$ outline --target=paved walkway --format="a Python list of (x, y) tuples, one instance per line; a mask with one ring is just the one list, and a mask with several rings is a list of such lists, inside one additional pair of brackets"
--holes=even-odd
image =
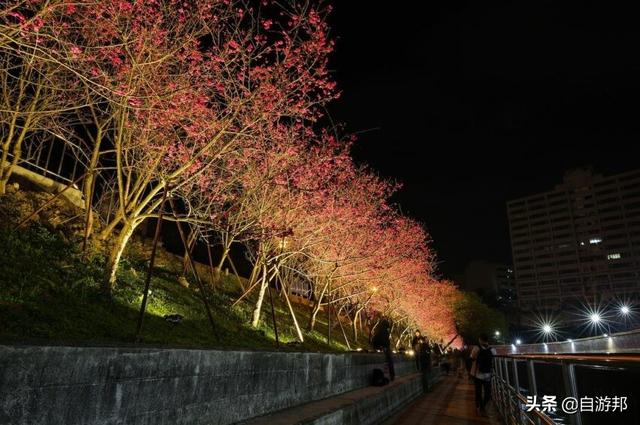
[(433, 391), (419, 398), (402, 411), (384, 423), (384, 425), (489, 425), (496, 425), (500, 423), (491, 412), (489, 417), (476, 416), (474, 397), (474, 385), (467, 381), (466, 377), (446, 376), (435, 387)]

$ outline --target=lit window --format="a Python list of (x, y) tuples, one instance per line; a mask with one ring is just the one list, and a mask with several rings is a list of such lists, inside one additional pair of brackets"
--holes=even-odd
[(621, 258), (621, 254), (619, 253), (613, 253), (608, 255), (607, 254), (607, 259), (611, 260), (615, 259), (619, 259)]
[(598, 244), (602, 242), (602, 239), (598, 238), (593, 238), (589, 240), (590, 244)]

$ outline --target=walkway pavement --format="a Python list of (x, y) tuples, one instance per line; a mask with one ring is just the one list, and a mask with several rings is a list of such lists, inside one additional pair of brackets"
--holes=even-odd
[(474, 399), (474, 387), (472, 383), (467, 381), (466, 377), (446, 376), (435, 387), (433, 391), (419, 398), (395, 416), (384, 422), (384, 425), (495, 425), (499, 423), (494, 414), (490, 413), (488, 418), (476, 415)]

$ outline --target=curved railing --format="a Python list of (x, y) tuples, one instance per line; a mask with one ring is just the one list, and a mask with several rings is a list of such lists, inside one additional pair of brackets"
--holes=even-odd
[(640, 423), (640, 400), (636, 400), (640, 378), (640, 346), (637, 342), (640, 332), (636, 331), (610, 336), (554, 343), (496, 347), (497, 354), (494, 360), (494, 374), (492, 383), (495, 405), (504, 423), (509, 425), (522, 424), (558, 424), (587, 425), (604, 423), (608, 425)]

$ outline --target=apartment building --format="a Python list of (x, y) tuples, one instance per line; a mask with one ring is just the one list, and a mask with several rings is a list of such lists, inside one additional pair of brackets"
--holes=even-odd
[(513, 272), (512, 267), (499, 263), (480, 260), (476, 260), (471, 262), (466, 266), (462, 283), (463, 289), (480, 293), (498, 293), (502, 291), (515, 291), (515, 283), (513, 277)]
[(640, 170), (605, 177), (585, 168), (566, 173), (563, 182), (550, 191), (514, 200), (507, 203), (517, 294), (519, 307), (524, 310), (560, 310), (565, 302), (578, 299), (589, 302), (598, 302), (616, 299), (637, 299), (640, 295)]

